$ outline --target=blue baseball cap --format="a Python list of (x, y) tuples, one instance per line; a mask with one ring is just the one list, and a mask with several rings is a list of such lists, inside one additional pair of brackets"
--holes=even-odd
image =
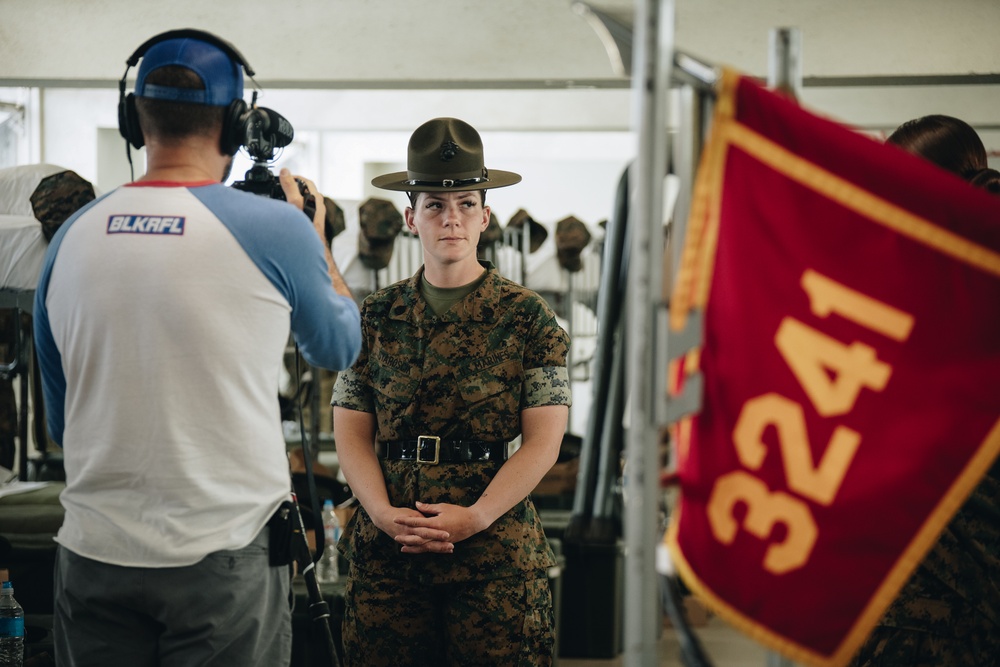
[[(136, 80), (135, 95), (139, 97), (210, 106), (228, 106), (232, 101), (243, 97), (243, 76), (240, 63), (219, 47), (206, 41), (187, 37), (168, 40), (155, 44), (143, 55)], [(179, 66), (187, 68), (199, 75), (205, 86), (204, 90), (172, 87), (145, 83), (149, 73), (164, 66)]]

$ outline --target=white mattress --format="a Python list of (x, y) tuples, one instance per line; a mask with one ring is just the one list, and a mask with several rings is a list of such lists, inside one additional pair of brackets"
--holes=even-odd
[(65, 167), (45, 163), (16, 166), (0, 169), (0, 289), (35, 289), (48, 242), (43, 236), (41, 224), (34, 216), (30, 198), (42, 179), (48, 176), (65, 171)]
[(65, 167), (48, 164), (31, 164), (0, 169), (0, 215), (33, 216), (33, 210), (29, 199), (43, 178), (48, 176), (65, 171)]
[(41, 223), (31, 215), (0, 215), (0, 287), (7, 289), (35, 289), (48, 244), (42, 233)]

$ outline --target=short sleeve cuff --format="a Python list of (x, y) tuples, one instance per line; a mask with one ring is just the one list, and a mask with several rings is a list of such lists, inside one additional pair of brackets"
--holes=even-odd
[(370, 393), (354, 369), (349, 369), (338, 374), (332, 393), (331, 405), (364, 412), (375, 413), (375, 406)]
[(521, 408), (528, 408), (552, 405), (571, 405), (572, 399), (567, 366), (550, 366), (525, 370), (524, 389), (524, 402)]

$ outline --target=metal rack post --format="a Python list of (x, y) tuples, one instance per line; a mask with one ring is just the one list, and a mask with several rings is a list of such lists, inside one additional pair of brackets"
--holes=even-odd
[(801, 50), (801, 36), (798, 28), (780, 27), (771, 30), (769, 34), (769, 63), (768, 86), (791, 94), (797, 98), (801, 95), (802, 83)]
[(633, 127), (637, 145), (637, 159), (633, 167), (635, 189), (629, 224), (631, 238), (627, 309), (627, 381), (629, 402), (626, 448), (624, 537), (626, 553), (624, 577), (624, 665), (632, 667), (654, 667), (658, 662), (656, 643), (659, 629), (658, 596), (655, 562), (658, 524), (659, 465), (657, 448), (651, 445), (657, 440), (655, 377), (649, 370), (656, 339), (656, 312), (662, 303), (661, 286), (663, 239), (663, 185), (666, 174), (667, 135), (667, 94), (673, 60), (674, 0), (635, 0), (636, 48), (633, 55)]

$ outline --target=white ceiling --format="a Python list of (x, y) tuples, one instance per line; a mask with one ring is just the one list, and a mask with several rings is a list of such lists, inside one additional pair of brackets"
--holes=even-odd
[[(110, 86), (123, 74), (125, 58), (148, 37), (170, 28), (195, 27), (209, 30), (235, 43), (258, 73), (259, 82), (273, 87), (392, 88), (447, 83), (448, 87), (516, 86), (621, 85), (597, 34), (566, 0), (199, 0), (0, 0), (0, 86), (74, 81), (85, 85)], [(1000, 26), (1000, 1), (987, 0), (676, 0), (676, 46), (711, 63), (728, 64), (754, 75), (766, 76), (769, 33), (773, 27), (796, 27), (802, 32), (804, 77), (834, 77), (999, 74), (1000, 65), (997, 31)], [(595, 0), (593, 5), (627, 17), (633, 12), (633, 0)]]

